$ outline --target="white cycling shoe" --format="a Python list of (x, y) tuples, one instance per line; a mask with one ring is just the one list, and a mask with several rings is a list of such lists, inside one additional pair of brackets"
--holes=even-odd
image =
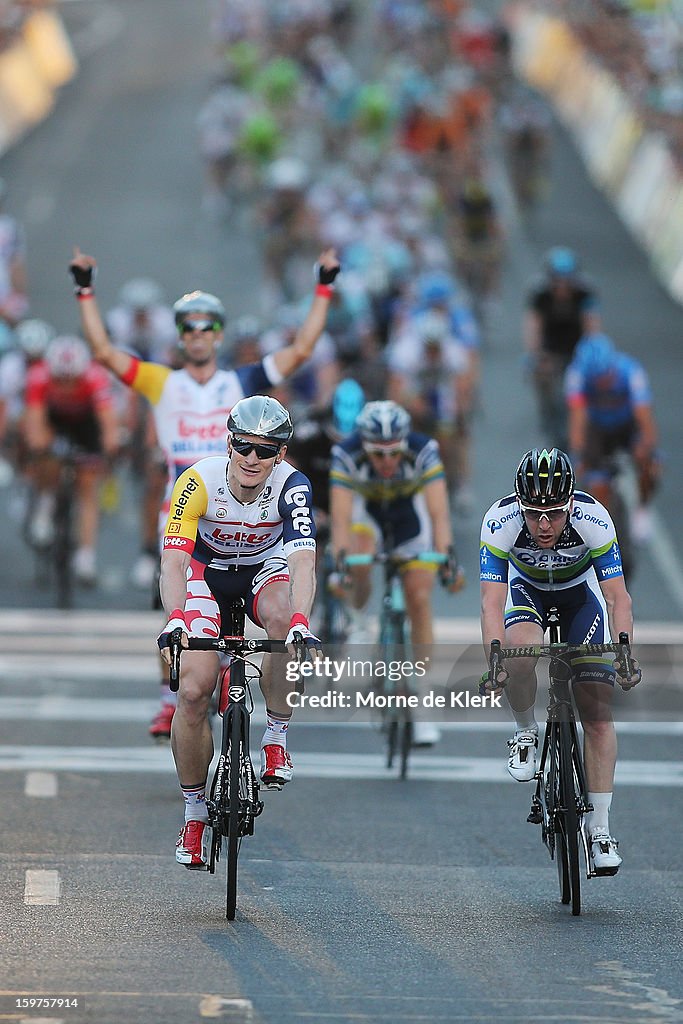
[(507, 743), (510, 750), (507, 767), (509, 773), (515, 781), (525, 782), (530, 781), (534, 778), (536, 771), (536, 759), (538, 744), (538, 733), (532, 729), (522, 729), (516, 731), (514, 735)]
[(623, 860), (618, 852), (618, 843), (605, 829), (597, 828), (591, 832), (589, 839), (590, 856), (595, 874), (601, 876), (608, 876), (616, 874)]

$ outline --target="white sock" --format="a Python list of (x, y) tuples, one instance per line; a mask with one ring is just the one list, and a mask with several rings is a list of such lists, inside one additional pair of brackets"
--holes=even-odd
[(199, 821), (208, 822), (208, 811), (206, 806), (205, 789), (204, 785), (200, 787), (181, 787), (185, 803), (185, 822), (192, 821)]
[(586, 815), (586, 825), (589, 836), (595, 829), (605, 830), (609, 835), (609, 814), (612, 798), (612, 792), (592, 792), (588, 791), (588, 802), (593, 805), (594, 810)]
[(538, 734), (539, 728), (535, 718), (535, 708), (533, 704), (530, 708), (525, 711), (517, 711), (513, 709), (513, 713), (518, 730), (530, 730)]
[(286, 749), (287, 745), (287, 732), (290, 718), (279, 717), (267, 710), (266, 729), (263, 735), (261, 743), (262, 748), (270, 744), (276, 744)]

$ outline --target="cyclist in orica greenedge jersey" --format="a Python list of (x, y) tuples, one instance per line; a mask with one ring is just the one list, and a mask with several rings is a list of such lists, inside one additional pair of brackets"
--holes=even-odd
[[(464, 586), (464, 574), (455, 561), (449, 503), (443, 466), (436, 441), (411, 430), (411, 420), (406, 410), (391, 400), (366, 403), (356, 422), (356, 429), (345, 441), (333, 447), (330, 486), (331, 543), (335, 559), (342, 554), (370, 553), (380, 544), (389, 553), (412, 558), (401, 571), (414, 655), (418, 659), (426, 655), (433, 642), (431, 595), (437, 568), (443, 584), (453, 593)], [(353, 584), (351, 597), (357, 625), (361, 620), (371, 592), (370, 566), (355, 566), (350, 571)], [(438, 731), (432, 723), (417, 720), (414, 724), (414, 745), (432, 745), (438, 738)], [(417, 555), (428, 550), (449, 556), (449, 561), (441, 567), (418, 561)], [(356, 633), (348, 639), (371, 639)]]
[[(494, 503), (485, 514), (481, 530), (480, 562), (482, 638), (487, 657), (492, 639), (500, 639), (505, 647), (541, 644), (549, 607), (558, 608), (563, 643), (604, 643), (624, 631), (632, 638), (633, 625), (631, 599), (625, 586), (617, 537), (608, 511), (589, 494), (575, 490), (573, 468), (567, 455), (559, 449), (533, 449), (524, 455), (516, 472), (515, 491)], [(589, 800), (594, 809), (586, 818), (591, 857), (596, 873), (614, 873), (621, 863), (617, 841), (610, 835), (609, 822), (617, 748), (611, 705), (615, 676), (625, 690), (636, 684), (642, 675), (635, 661), (633, 674), (627, 675), (625, 666), (598, 656), (588, 659), (584, 656), (574, 661), (573, 693), (584, 730), (584, 754)], [(508, 771), (516, 781), (531, 781), (535, 776), (538, 727), (535, 716), (536, 658), (507, 661), (505, 673), (492, 682), (487, 672), (483, 680), (487, 691), (507, 681), (505, 691), (517, 725), (509, 745)]]

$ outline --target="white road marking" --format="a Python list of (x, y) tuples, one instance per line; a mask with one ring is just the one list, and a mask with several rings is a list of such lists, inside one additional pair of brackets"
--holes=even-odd
[[(0, 771), (46, 770), (95, 773), (172, 773), (175, 767), (168, 747), (79, 747), (3, 746), (0, 750)], [(508, 777), (503, 750), (500, 757), (461, 757), (412, 754), (410, 764), (410, 775), (413, 780), (490, 782), (513, 781)], [(296, 778), (363, 779), (391, 779), (395, 773), (386, 769), (384, 754), (298, 752), (294, 751)], [(617, 763), (616, 782), (621, 785), (683, 787), (683, 761), (648, 761), (622, 760)], [(254, 750), (251, 757), (258, 763), (259, 752)]]
[(29, 771), (26, 776), (24, 792), (26, 796), (38, 798), (52, 798), (56, 797), (58, 788), (57, 777), (53, 772), (39, 771)]
[(229, 998), (212, 995), (205, 995), (200, 999), (199, 1009), (201, 1017), (220, 1018), (229, 1018), (238, 1017), (240, 1024), (249, 1024), (253, 1019), (253, 1005), (250, 1000), (243, 998)]
[(25, 876), (24, 904), (31, 906), (55, 906), (59, 904), (61, 886), (59, 872), (52, 870), (34, 870), (28, 869)]
[[(0, 720), (30, 721), (149, 723), (159, 705), (157, 699), (64, 697), (47, 695), (40, 697), (0, 697)], [(325, 712), (297, 712), (296, 729), (327, 729), (378, 730), (380, 718), (325, 718)], [(616, 722), (617, 733), (645, 736), (683, 736), (683, 721), (646, 721), (630, 720)], [(464, 719), (439, 722), (439, 727), (443, 732), (510, 733), (512, 726), (509, 719)], [(256, 705), (251, 716), (251, 725), (260, 726), (265, 723), (265, 710), (260, 698), (256, 697)], [(538, 708), (542, 707), (545, 694), (539, 692)], [(307, 713), (314, 718), (304, 718)]]
[[(149, 652), (154, 653), (155, 639), (163, 622), (161, 612), (78, 611), (68, 612), (52, 610), (39, 613), (30, 609), (0, 610), (0, 632), (3, 636), (3, 651), (9, 643), (13, 649), (18, 642), (24, 643), (16, 636), (23, 633), (30, 636), (32, 649), (38, 644), (44, 644), (47, 651), (53, 650), (49, 643), (62, 644), (62, 638), (69, 643), (86, 644), (97, 651), (114, 650), (121, 656), (139, 650), (144, 652), (145, 644), (149, 643)], [(434, 621), (436, 643), (480, 644), (481, 640), (479, 620), (475, 618), (437, 617)], [(667, 623), (641, 622), (636, 623), (635, 638), (640, 643), (674, 644), (683, 642), (683, 623), (673, 620)], [(247, 636), (264, 636), (263, 632), (249, 622)], [(370, 615), (367, 626), (371, 630), (376, 627), (376, 617)]]

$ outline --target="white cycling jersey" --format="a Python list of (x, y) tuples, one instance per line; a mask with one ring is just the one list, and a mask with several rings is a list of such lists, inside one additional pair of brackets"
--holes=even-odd
[(595, 580), (602, 581), (623, 575), (620, 552), (614, 525), (606, 508), (586, 492), (575, 492), (569, 521), (552, 549), (539, 548), (527, 529), (516, 496), (511, 494), (494, 503), (484, 516), (481, 530), (480, 553), (480, 580), (507, 583), (510, 576), (520, 577), (541, 590), (562, 590)]

